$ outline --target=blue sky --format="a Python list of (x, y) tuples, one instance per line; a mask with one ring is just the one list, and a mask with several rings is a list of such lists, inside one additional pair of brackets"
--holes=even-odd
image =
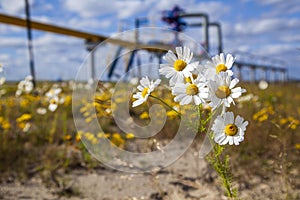
[[(284, 60), (289, 71), (289, 77), (300, 79), (300, 5), (298, 0), (241, 0), (237, 1), (185, 0), (109, 0), (30, 0), (32, 20), (38, 21), (109, 36), (118, 31), (118, 26), (122, 23), (124, 28), (132, 29), (135, 17), (148, 17), (151, 25), (162, 27), (168, 26), (160, 21), (162, 11), (170, 9), (176, 4), (183, 8), (187, 12), (203, 12), (208, 14), (211, 21), (221, 22), (223, 34), (224, 52), (229, 53), (240, 51), (247, 53), (270, 58)], [(78, 68), (88, 54), (84, 46), (84, 41), (80, 39), (38, 31), (33, 31), (36, 74), (37, 79), (74, 79)], [(29, 74), (29, 70), (26, 34), (26, 30), (18, 27), (0, 24), (0, 61), (5, 67), (7, 79), (19, 80)], [(24, 0), (0, 0), (0, 13), (21, 17), (25, 17)], [(197, 40), (201, 40), (201, 34), (198, 29), (187, 29), (186, 34)], [(216, 43), (214, 39), (214, 33), (212, 33), (212, 50), (216, 51)]]

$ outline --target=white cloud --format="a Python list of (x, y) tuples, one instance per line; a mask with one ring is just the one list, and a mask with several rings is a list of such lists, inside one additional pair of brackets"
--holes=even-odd
[(82, 17), (86, 17), (85, 18), (98, 16), (105, 15), (109, 13), (112, 13), (117, 11), (116, 6), (116, 1), (111, 1), (107, 2), (106, 0), (87, 0), (81, 1), (67, 0), (65, 1), (64, 2), (64, 6), (66, 10), (72, 11), (78, 14)]
[[(95, 18), (88, 19), (72, 18), (67, 22), (68, 26), (73, 28), (74, 29), (79, 30), (83, 30), (87, 32), (101, 32), (101, 30), (106, 29), (112, 25), (113, 23), (112, 21), (108, 20), (103, 20), (93, 19)], [(115, 24), (114, 25), (115, 27)]]
[(56, 47), (57, 46), (64, 46), (62, 47), (69, 45), (76, 45), (84, 42), (81, 42), (83, 41), (76, 38), (69, 37), (55, 34), (45, 33), (47, 34), (43, 34), (43, 36), (36, 38), (35, 38), (33, 42), (36, 47), (52, 46)]
[(147, 6), (147, 4), (143, 4), (143, 2), (141, 1), (117, 1), (116, 5), (115, 5), (117, 10), (117, 14), (119, 19), (125, 19), (129, 17), (133, 16), (138, 13), (145, 9)]
[(275, 31), (281, 31), (287, 29), (292, 29), (296, 30), (300, 28), (300, 23), (299, 19), (293, 18), (289, 19), (277, 18), (270, 18), (262, 19), (256, 18), (258, 19), (252, 19), (248, 21), (239, 22), (235, 24), (233, 28), (234, 28), (235, 34), (252, 35), (260, 34), (265, 33), (272, 33)]
[(131, 1), (120, 1), (112, 0), (108, 2), (109, 1), (103, 0), (90, 0), (80, 1), (66, 0), (64, 3), (64, 7), (66, 10), (74, 12), (78, 14), (82, 17), (85, 18), (89, 18), (109, 15), (116, 18), (121, 19), (125, 19), (143, 11), (150, 9), (149, 5), (150, 6), (153, 4), (154, 0), (146, 1), (133, 0)]
[(48, 24), (50, 23), (51, 24), (52, 23), (53, 25), (54, 21), (52, 19), (47, 16), (43, 15), (44, 16), (33, 16), (30, 18), (34, 21)]
[[(10, 15), (19, 16), (25, 16), (25, 1), (23, 0), (0, 0), (0, 11), (6, 13)], [(35, 2), (35, 0), (30, 0), (28, 1), (30, 8)]]
[(266, 56), (279, 55), (284, 53), (282, 52), (286, 52), (294, 49), (295, 50), (297, 49), (291, 46), (292, 45), (284, 44), (270, 44), (268, 45), (264, 45), (259, 48), (258, 48), (256, 53), (261, 54)]
[(284, 42), (292, 43), (297, 44), (297, 42), (300, 49), (300, 35), (298, 34), (291, 34), (293, 35), (289, 35), (288, 37), (283, 37), (282, 36), (281, 41)]
[(26, 40), (23, 40), (26, 38), (16, 37), (0, 37), (0, 44), (1, 48), (8, 48), (12, 47), (16, 48), (25, 47), (26, 45)]
[(279, 17), (283, 15), (296, 13), (299, 12), (300, 12), (300, 7), (299, 0), (291, 0), (287, 1), (277, 0), (266, 0), (262, 1), (260, 0), (256, 0), (256, 2), (260, 5), (264, 6), (268, 6), (272, 8), (270, 11), (264, 13), (263, 16), (271, 17), (272, 16), (277, 16)]
[[(78, 68), (83, 61), (84, 55), (86, 52), (83, 41), (76, 38), (72, 38), (53, 34), (43, 34), (42, 36), (38, 37), (33, 40), (34, 56), (35, 65), (36, 71), (36, 77), (39, 79), (50, 79), (54, 80), (60, 77), (66, 79), (70, 79), (74, 78)], [(10, 52), (8, 60), (7, 57), (0, 57), (0, 62), (5, 63), (8, 69), (7, 74), (7, 79), (21, 79), (29, 74), (28, 53), (26, 43), (27, 45), (26, 38), (9, 37), (4, 39), (0, 38), (0, 45), (3, 47), (15, 47), (14, 53)]]
[(205, 2), (195, 3), (188, 6), (187, 7), (186, 11), (191, 12), (201, 12), (206, 13), (209, 15), (210, 19), (210, 21), (217, 21), (221, 20), (221, 18), (229, 13), (231, 9), (229, 5), (220, 1), (207, 1), (209, 2)]

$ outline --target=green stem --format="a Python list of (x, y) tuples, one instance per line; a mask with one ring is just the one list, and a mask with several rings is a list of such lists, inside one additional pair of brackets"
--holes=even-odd
[(219, 165), (223, 168), (224, 172), (220, 174), (222, 178), (224, 186), (226, 190), (227, 194), (228, 197), (233, 198), (234, 196), (232, 192), (231, 185), (229, 180), (227, 168), (229, 166), (225, 166), (228, 164), (224, 164), (220, 159), (220, 157), (217, 157), (217, 161), (218, 165)]
[(62, 116), (63, 130), (63, 135), (65, 136), (67, 133), (67, 113), (64, 109)]
[(157, 97), (150, 94), (149, 96), (153, 98), (158, 100), (168, 107), (175, 112), (180, 116), (181, 116), (181, 114), (171, 106), (168, 104), (163, 100)]
[(221, 178), (228, 197), (232, 198), (230, 199), (236, 198), (236, 196), (233, 192), (232, 194), (232, 187), (229, 179), (230, 179), (228, 175), (229, 175), (229, 167), (227, 162), (225, 160), (225, 162), (221, 159), (221, 155), (224, 149), (225, 148), (223, 148), (217, 144), (214, 143), (213, 138), (212, 132), (208, 133), (209, 140), (211, 144), (213, 147), (213, 155), (210, 162), (215, 170)]
[(49, 142), (52, 144), (54, 141), (54, 137), (57, 127), (58, 113), (59, 112), (55, 112), (54, 114), (54, 118), (52, 124), (52, 126), (50, 130), (49, 137)]

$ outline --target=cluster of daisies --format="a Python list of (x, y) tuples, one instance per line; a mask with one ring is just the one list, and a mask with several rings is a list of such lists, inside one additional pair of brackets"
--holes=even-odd
[(23, 93), (28, 94), (34, 89), (34, 85), (32, 81), (33, 79), (33, 77), (29, 75), (27, 76), (26, 76), (24, 80), (21, 80), (18, 84), (17, 89), (15, 94), (17, 98), (18, 97), (21, 96)]
[(53, 112), (57, 109), (59, 105), (64, 103), (65, 99), (62, 97), (60, 95), (62, 91), (62, 89), (55, 84), (55, 85), (52, 86), (48, 92), (46, 92), (45, 96), (49, 103), (48, 109), (52, 112)]
[[(63, 104), (65, 99), (62, 97), (60, 95), (62, 91), (62, 90), (58, 85), (54, 84), (45, 94), (46, 100), (47, 100), (49, 104), (48, 109), (52, 112), (53, 112), (57, 109), (60, 104)], [(32, 76), (28, 75), (30, 76), (26, 76), (24, 80), (21, 80), (18, 84), (17, 88), (16, 93), (15, 92), (16, 97), (20, 97), (23, 93), (26, 94), (28, 94), (32, 92), (34, 88), (34, 85), (32, 81), (33, 80)], [(43, 108), (38, 108), (37, 112), (39, 113), (37, 114), (45, 114), (47, 111)]]
[[(233, 72), (231, 69), (236, 58), (229, 54), (225, 55), (222, 53), (211, 58), (211, 61), (207, 61), (204, 65), (197, 61), (193, 63), (193, 53), (188, 47), (176, 47), (176, 54), (169, 50), (167, 54), (162, 58), (167, 62), (160, 65), (159, 73), (169, 79), (169, 82), (175, 102), (179, 102), (180, 105), (194, 104), (195, 105), (209, 105), (213, 110), (222, 107), (222, 113), (216, 117), (212, 127), (214, 141), (220, 145), (231, 144), (239, 145), (240, 142), (244, 140), (244, 133), (248, 124), (249, 123), (239, 116), (235, 118), (233, 112), (226, 112), (226, 108), (230, 107), (234, 103), (234, 99), (240, 97), (246, 90), (240, 87), (236, 87), (239, 81), (237, 78), (233, 78)], [(138, 106), (145, 102), (154, 90), (160, 83), (161, 79), (151, 80), (146, 76), (140, 80), (140, 84), (137, 88), (138, 92), (132, 96), (136, 99), (133, 103), (133, 107)]]

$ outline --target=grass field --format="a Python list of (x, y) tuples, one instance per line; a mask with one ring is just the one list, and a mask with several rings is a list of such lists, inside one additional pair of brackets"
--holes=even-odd
[[(60, 170), (70, 171), (78, 168), (88, 170), (103, 166), (89, 154), (81, 142), (81, 138), (84, 137), (96, 144), (102, 137), (109, 138), (115, 145), (126, 149), (128, 144), (136, 141), (132, 133), (124, 133), (116, 125), (113, 120), (110, 107), (110, 89), (114, 85), (109, 83), (99, 84), (99, 91), (92, 103), (82, 101), (79, 111), (87, 123), (97, 117), (105, 132), (93, 133), (77, 131), (74, 124), (72, 110), (72, 83), (61, 83), (39, 82), (36, 89), (28, 94), (24, 93), (16, 97), (17, 84), (7, 83), (1, 86), (2, 94), (0, 104), (0, 178), (2, 183), (11, 177), (22, 180), (26, 180), (38, 174), (42, 177), (44, 184), (56, 185), (55, 173)], [(239, 182), (250, 176), (255, 175), (267, 179), (275, 175), (280, 175), (283, 179), (283, 187), (286, 194), (286, 199), (295, 199), (300, 195), (295, 193), (300, 187), (299, 177), (300, 161), (300, 84), (292, 83), (270, 84), (268, 88), (264, 90), (259, 89), (257, 84), (240, 83), (248, 91), (237, 102), (234, 112), (241, 115), (249, 122), (244, 141), (238, 146), (229, 146), (226, 150), (231, 158), (231, 165), (235, 181)], [(174, 112), (169, 110), (167, 114), (168, 118), (164, 128), (155, 138), (159, 140), (167, 140), (173, 137), (176, 130), (175, 124), (179, 121)], [(141, 107), (130, 110), (131, 115), (135, 117), (137, 123), (149, 123), (149, 116), (146, 107)], [(157, 92), (168, 102), (170, 98), (169, 94), (165, 94), (162, 88)], [(57, 93), (57, 100), (51, 102), (49, 97), (53, 93)], [(194, 143), (201, 142), (204, 133), (200, 133)], [(95, 108), (96, 114), (90, 111)], [(62, 88), (59, 92), (56, 88)]]

